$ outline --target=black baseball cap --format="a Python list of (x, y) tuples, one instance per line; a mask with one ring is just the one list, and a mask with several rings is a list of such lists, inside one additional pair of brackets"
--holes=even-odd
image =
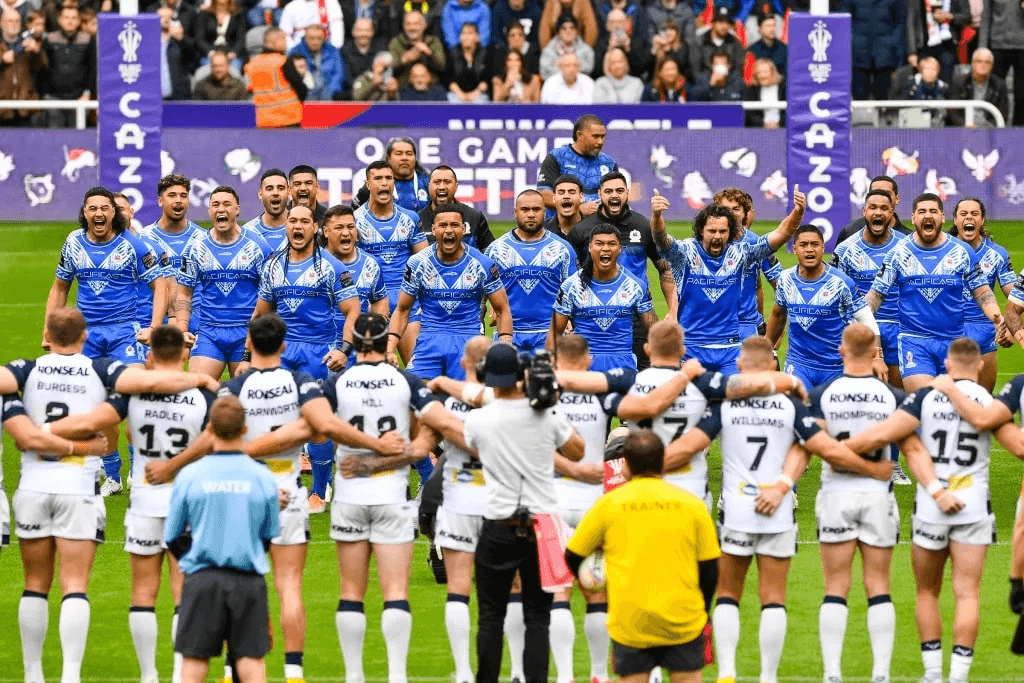
[(733, 19), (732, 14), (728, 7), (724, 6), (717, 6), (715, 10), (712, 21), (718, 21), (723, 20), (732, 23)]
[(482, 380), (486, 386), (498, 388), (511, 388), (515, 387), (519, 377), (520, 363), (517, 348), (506, 342), (500, 342), (492, 345), (487, 351), (485, 358), (485, 371)]

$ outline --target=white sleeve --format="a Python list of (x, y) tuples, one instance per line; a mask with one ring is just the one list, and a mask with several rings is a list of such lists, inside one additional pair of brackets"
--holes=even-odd
[(867, 326), (876, 336), (880, 336), (880, 330), (873, 314), (869, 306), (866, 306), (854, 313), (855, 320)]

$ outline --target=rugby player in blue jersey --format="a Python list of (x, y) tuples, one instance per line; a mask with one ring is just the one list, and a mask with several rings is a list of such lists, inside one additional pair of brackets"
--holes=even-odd
[(318, 198), (320, 187), (316, 169), (304, 164), (293, 167), (288, 174), (290, 207), (305, 206), (312, 211), (315, 224), (319, 225), (322, 221), (328, 207), (320, 204)]
[[(328, 209), (321, 229), (322, 245), (349, 270), (352, 275), (359, 296), (361, 313), (374, 312), (386, 317), (390, 316), (389, 302), (381, 268), (375, 259), (358, 247), (358, 232), (355, 222), (353, 209), (345, 205), (337, 205)], [(343, 325), (339, 310), (336, 321)]]
[[(385, 147), (385, 155), (383, 160), (392, 170), (394, 178), (394, 195), (395, 203), (403, 208), (416, 213), (428, 206), (430, 201), (429, 190), (429, 177), (427, 171), (419, 162), (416, 144), (410, 137), (396, 137), (389, 139)], [(353, 210), (363, 206), (368, 200), (373, 192), (365, 184), (356, 193), (351, 204)]]
[(283, 170), (275, 168), (266, 171), (262, 174), (258, 191), (258, 196), (264, 208), (262, 213), (245, 224), (242, 228), (257, 230), (274, 251), (278, 251), (284, 247), (287, 241), (286, 231), (287, 211), (287, 205), (289, 197), (289, 186), (287, 178)]
[(583, 192), (583, 202), (580, 208), (582, 216), (589, 216), (597, 211), (600, 202), (598, 194), (602, 176), (619, 168), (613, 158), (602, 152), (606, 137), (606, 129), (602, 120), (594, 114), (586, 114), (576, 120), (572, 133), (572, 143), (552, 150), (543, 161), (538, 174), (537, 189), (541, 192), (550, 217), (554, 215), (555, 206), (553, 189), (556, 180), (564, 174), (575, 176), (581, 181)]

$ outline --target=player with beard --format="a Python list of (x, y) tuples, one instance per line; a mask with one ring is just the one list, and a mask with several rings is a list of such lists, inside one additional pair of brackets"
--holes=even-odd
[(256, 230), (244, 230), (238, 223), (239, 203), (236, 191), (228, 186), (219, 186), (212, 191), (209, 200), (208, 213), (212, 222), (209, 232), (199, 233), (190, 241), (182, 255), (182, 268), (178, 271), (175, 295), (176, 326), (184, 333), (188, 331), (194, 298), (199, 301), (200, 320), (203, 335), (195, 342), (188, 369), (219, 380), (226, 365), (233, 376), (244, 355), (248, 322), (256, 305), (260, 279), (265, 264), (273, 251)]
[[(978, 265), (993, 293), (999, 287), (1008, 298), (1017, 280), (1007, 250), (993, 241), (985, 228), (986, 212), (984, 204), (978, 198), (966, 197), (957, 202), (954, 209), (953, 226), (949, 233), (972, 246), (978, 257)], [(993, 390), (997, 375), (997, 345), (996, 332), (969, 293), (965, 290), (965, 335), (975, 340), (980, 347), (984, 364), (978, 381), (989, 393)], [(999, 334), (1004, 346), (1012, 346), (1012, 339), (1000, 329)]]
[(265, 171), (261, 176), (258, 192), (258, 196), (264, 208), (262, 213), (245, 224), (243, 228), (258, 231), (267, 243), (276, 251), (284, 247), (287, 241), (286, 229), (287, 215), (287, 205), (289, 197), (289, 186), (287, 177), (282, 170), (276, 168)]
[(553, 188), (554, 216), (544, 222), (544, 228), (552, 234), (564, 240), (568, 240), (568, 236), (573, 227), (583, 218), (580, 208), (583, 200), (583, 186), (579, 179), (573, 175), (563, 174), (555, 180)]
[(599, 190), (603, 176), (618, 169), (616, 162), (608, 155), (602, 152), (606, 136), (606, 129), (602, 120), (594, 114), (585, 114), (575, 121), (572, 134), (572, 143), (552, 150), (544, 159), (538, 173), (537, 188), (541, 193), (551, 216), (555, 207), (553, 188), (555, 181), (565, 173), (578, 178), (582, 184), (583, 200), (580, 210), (584, 217), (594, 214), (599, 206)]
[[(896, 213), (900, 198), (896, 180), (886, 175), (882, 175), (872, 178), (868, 189), (869, 193), (873, 191), (880, 190), (889, 193), (892, 206), (886, 225), (890, 230), (899, 235), (907, 235), (913, 233), (913, 229), (904, 225)], [(838, 236), (836, 244), (840, 244), (863, 230), (870, 221), (869, 217), (864, 215), (845, 226)]]
[(940, 372), (950, 343), (965, 332), (964, 292), (969, 291), (988, 320), (998, 329), (1002, 319), (995, 297), (979, 267), (977, 253), (963, 242), (944, 233), (942, 229), (945, 218), (941, 199), (937, 195), (925, 193), (915, 198), (913, 212), (914, 235), (903, 240), (891, 250), (865, 298), (873, 312), (877, 311), (890, 293), (899, 293), (899, 329), (898, 340), (900, 369), (905, 389), (910, 393), (925, 386)]
[(781, 247), (796, 232), (804, 213), (806, 198), (797, 185), (793, 190), (794, 208), (775, 230), (753, 242), (742, 241), (742, 229), (731, 209), (713, 203), (700, 211), (694, 221), (694, 237), (679, 241), (668, 234), (663, 213), (669, 208), (669, 201), (656, 190), (651, 200), (652, 215), (651, 226), (659, 251), (670, 264), (679, 293), (678, 320), (689, 336), (688, 356), (698, 359), (706, 369), (735, 375), (741, 340), (741, 329), (739, 314), (746, 265), (767, 258)]
[[(451, 167), (444, 165), (436, 166), (430, 173), (428, 187), (430, 203), (418, 211), (420, 229), (423, 231), (424, 226), (432, 226), (434, 214), (438, 206), (451, 203), (459, 205), (462, 209), (466, 225), (464, 240), (467, 245), (483, 252), (495, 239), (484, 214), (474, 208), (460, 202), (456, 198), (458, 183), (455, 172)], [(427, 242), (433, 242), (433, 235), (427, 232)], [(398, 183), (396, 178), (396, 189)]]
[[(427, 172), (419, 162), (417, 156), (417, 149), (414, 141), (407, 137), (394, 137), (389, 140), (385, 148), (385, 157), (383, 161), (393, 170), (395, 204), (416, 214), (430, 204), (430, 197), (428, 192), (429, 180)], [(352, 208), (357, 209), (367, 202), (372, 193), (367, 184), (358, 190), (352, 202)], [(448, 201), (455, 201), (454, 192)], [(422, 225), (431, 225), (428, 221)]]
[(543, 198), (538, 191), (529, 189), (520, 193), (516, 199), (514, 213), (516, 227), (501, 237), (487, 248), (486, 254), (497, 266), (507, 294), (512, 317), (512, 343), (521, 351), (533, 352), (544, 347), (550, 325), (552, 309), (562, 283), (577, 271), (576, 256), (566, 243), (547, 232), (543, 226), (544, 209)]
[(314, 223), (320, 225), (328, 207), (319, 204), (318, 197), (320, 189), (316, 170), (312, 167), (307, 165), (299, 165), (292, 168), (288, 174), (289, 208), (297, 206), (305, 206), (313, 213)]
[[(360, 309), (362, 313), (372, 311), (388, 318), (390, 314), (387, 292), (380, 267), (376, 260), (358, 247), (358, 232), (355, 222), (353, 209), (344, 205), (336, 205), (327, 210), (321, 229), (323, 246), (351, 272), (353, 277), (360, 301)], [(344, 324), (339, 311), (335, 323)]]

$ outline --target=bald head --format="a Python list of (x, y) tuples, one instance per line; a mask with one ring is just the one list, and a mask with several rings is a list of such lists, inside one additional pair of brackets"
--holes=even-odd
[(844, 358), (861, 360), (870, 359), (874, 357), (876, 334), (863, 323), (855, 322), (845, 328), (842, 338), (842, 346)]

